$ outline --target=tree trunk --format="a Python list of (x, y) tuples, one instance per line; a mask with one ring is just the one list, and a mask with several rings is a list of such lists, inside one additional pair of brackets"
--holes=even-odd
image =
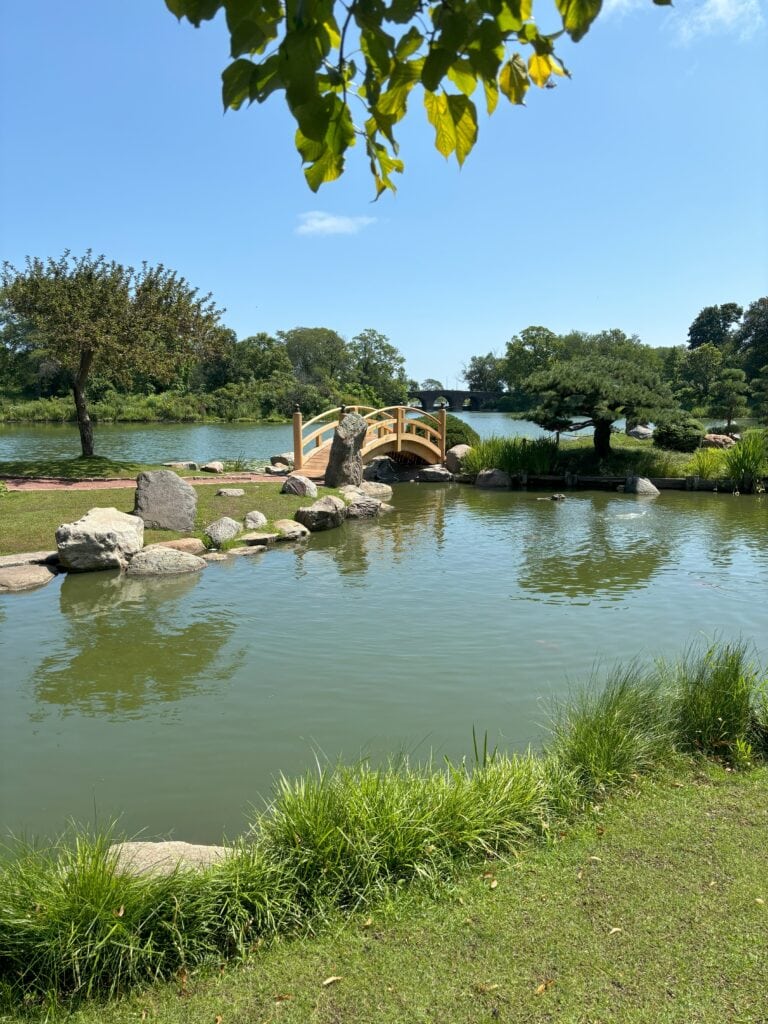
[(85, 385), (93, 358), (93, 353), (85, 350), (81, 355), (78, 371), (73, 380), (72, 390), (77, 412), (77, 421), (81, 442), (82, 456), (87, 457), (93, 456), (94, 452), (93, 433), (92, 423), (89, 416), (84, 391)]
[(610, 441), (611, 429), (611, 421), (603, 420), (596, 420), (594, 428), (594, 437), (593, 439), (595, 451), (599, 458), (607, 458), (611, 453)]

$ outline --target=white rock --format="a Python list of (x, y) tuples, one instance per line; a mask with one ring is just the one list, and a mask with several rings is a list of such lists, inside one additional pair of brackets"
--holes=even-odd
[(75, 522), (61, 525), (55, 533), (60, 562), (63, 567), (72, 571), (88, 571), (119, 568), (124, 569), (132, 557), (143, 548), (144, 523), (141, 518), (121, 512), (112, 507), (91, 509), (87, 514)]
[(461, 472), (461, 463), (466, 454), (471, 451), (471, 446), (464, 444), (458, 444), (449, 449), (446, 453), (445, 460), (445, 465), (448, 471), (455, 475)]

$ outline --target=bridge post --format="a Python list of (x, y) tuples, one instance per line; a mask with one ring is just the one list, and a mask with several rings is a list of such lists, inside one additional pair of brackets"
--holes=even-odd
[(293, 436), (294, 458), (294, 467), (295, 471), (300, 471), (303, 466), (303, 453), (302, 449), (303, 441), (302, 435), (303, 425), (303, 420), (301, 410), (297, 404), (293, 416)]
[(402, 450), (402, 437), (404, 433), (405, 419), (405, 409), (401, 406), (396, 407), (396, 422), (395, 426), (396, 438), (396, 451), (399, 452)]
[(446, 453), (447, 427), (447, 419), (445, 407), (443, 405), (438, 412), (438, 420), (440, 440), (440, 450), (441, 462), (444, 462)]

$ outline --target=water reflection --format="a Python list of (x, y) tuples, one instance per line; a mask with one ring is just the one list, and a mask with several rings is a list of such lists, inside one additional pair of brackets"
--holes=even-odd
[(556, 603), (600, 596), (619, 601), (626, 592), (646, 587), (671, 556), (671, 537), (658, 534), (653, 524), (653, 511), (647, 508), (611, 515), (583, 502), (581, 508), (558, 506), (555, 515), (538, 517), (535, 534), (526, 536), (523, 548), (523, 560), (518, 582), (521, 589), (541, 594)]
[(200, 582), (198, 574), (161, 579), (132, 579), (116, 573), (105, 572), (83, 575), (67, 575), (60, 589), (60, 609), (66, 628), (57, 649), (43, 658), (32, 679), (37, 701), (87, 715), (128, 716), (140, 713), (146, 704), (176, 702), (193, 693), (210, 688), (214, 681), (227, 679), (229, 667), (219, 662), (220, 653), (232, 634), (234, 625), (223, 609), (206, 613), (193, 598), (193, 592)]

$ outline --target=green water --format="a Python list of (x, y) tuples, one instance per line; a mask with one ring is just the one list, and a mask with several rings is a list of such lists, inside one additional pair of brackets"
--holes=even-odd
[(391, 752), (458, 757), (470, 750), (472, 726), (495, 742), (514, 747), (541, 740), (547, 700), (588, 675), (595, 663), (675, 654), (697, 637), (750, 638), (768, 663), (768, 498), (666, 492), (653, 502), (616, 494), (578, 493), (557, 504), (532, 494), (483, 492), (470, 487), (399, 485), (395, 497), (397, 511), (377, 524), (349, 523), (337, 531), (314, 536), (305, 549), (276, 549), (259, 558), (213, 564), (197, 577), (145, 582), (104, 574), (59, 577), (43, 591), (0, 598), (0, 662), (3, 714), (0, 730), (0, 804), (4, 829), (51, 834), (71, 819), (105, 822), (120, 815), (123, 830), (207, 842), (238, 831), (279, 772), (300, 773), (320, 758), (382, 757)]

